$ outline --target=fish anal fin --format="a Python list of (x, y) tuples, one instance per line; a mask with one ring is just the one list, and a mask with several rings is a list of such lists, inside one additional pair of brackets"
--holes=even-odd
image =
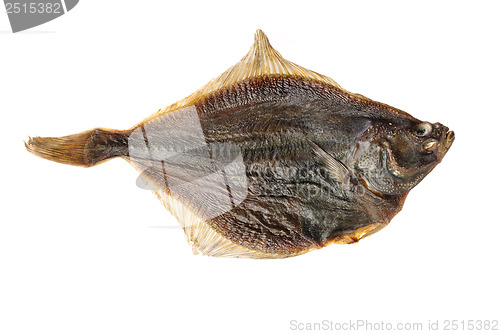
[(383, 228), (389, 224), (387, 223), (374, 223), (369, 225), (361, 227), (351, 232), (341, 234), (341, 235), (337, 236), (332, 240), (328, 243), (343, 244), (349, 244), (356, 243), (360, 240), (374, 233), (379, 231)]
[[(158, 183), (145, 173), (140, 175), (144, 181), (171, 214), (177, 219), (185, 234), (187, 240), (194, 254), (200, 254), (208, 256), (221, 257), (264, 259), (273, 259), (295, 256), (305, 253), (313, 249), (306, 249), (291, 253), (278, 253), (266, 252), (244, 246), (234, 242), (214, 229), (208, 222), (201, 218), (197, 210), (181, 200), (164, 187), (166, 186)], [(131, 164), (136, 168), (135, 164)]]
[(265, 252), (243, 246), (232, 241), (214, 229), (210, 224), (199, 217), (194, 210), (171, 195), (159, 189), (155, 191), (157, 196), (177, 219), (184, 231), (187, 241), (191, 245), (193, 253), (216, 257), (242, 258), (265, 259), (273, 259), (282, 258), (299, 255), (307, 252), (312, 249), (309, 249), (290, 254)]

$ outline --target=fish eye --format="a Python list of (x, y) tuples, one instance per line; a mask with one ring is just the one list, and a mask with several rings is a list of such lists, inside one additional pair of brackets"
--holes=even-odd
[(424, 123), (421, 123), (416, 126), (414, 131), (415, 135), (419, 136), (420, 137), (428, 136), (432, 132), (433, 128), (431, 124), (427, 122), (422, 122)]

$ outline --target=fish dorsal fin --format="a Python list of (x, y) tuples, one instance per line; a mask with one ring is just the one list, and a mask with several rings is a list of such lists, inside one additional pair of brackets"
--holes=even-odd
[(247, 79), (273, 75), (285, 75), (316, 80), (336, 87), (343, 90), (333, 79), (302, 67), (283, 58), (280, 53), (272, 47), (267, 37), (262, 30), (257, 30), (255, 34), (255, 40), (250, 50), (241, 60), (218, 77), (211, 80), (204, 86), (186, 98), (165, 108), (159, 110), (141, 123), (143, 123), (153, 118), (174, 110), (194, 104), (203, 97), (224, 88)]
[(255, 40), (249, 52), (239, 62), (203, 88), (207, 93), (233, 84), (242, 80), (260, 77), (270, 75), (289, 75), (321, 81), (335, 86), (341, 88), (334, 80), (330, 78), (304, 68), (283, 58), (280, 53), (272, 47), (267, 37), (262, 30), (257, 30), (255, 34)]

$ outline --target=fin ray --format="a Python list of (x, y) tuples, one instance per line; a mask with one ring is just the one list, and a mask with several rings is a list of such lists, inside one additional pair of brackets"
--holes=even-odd
[(90, 167), (101, 163), (109, 159), (120, 156), (124, 156), (128, 154), (127, 141), (129, 132), (102, 128), (96, 128), (96, 129), (85, 131), (77, 134), (60, 137), (34, 137), (29, 139), (25, 144), (26, 149), (31, 153), (42, 158), (60, 163), (77, 166), (86, 167)]
[(140, 123), (142, 124), (156, 117), (177, 109), (195, 104), (202, 97), (226, 87), (230, 86), (238, 82), (248, 79), (271, 75), (287, 75), (310, 79), (326, 83), (336, 87), (344, 91), (337, 82), (330, 78), (313, 71), (304, 68), (283, 58), (280, 53), (272, 47), (267, 37), (262, 30), (257, 30), (255, 34), (255, 40), (250, 50), (241, 60), (218, 77), (211, 80), (204, 86), (186, 98), (158, 111)]
[(327, 166), (330, 173), (335, 179), (335, 180), (341, 184), (345, 184), (346, 181), (349, 174), (349, 170), (343, 163), (336, 159), (312, 141), (309, 140), (314, 152), (315, 152), (325, 164)]
[[(187, 240), (191, 246), (194, 254), (202, 254), (208, 256), (221, 257), (262, 259), (283, 258), (295, 256), (305, 253), (313, 249), (303, 250), (288, 254), (280, 253), (272, 253), (264, 252), (246, 247), (238, 244), (227, 238), (218, 232), (199, 216), (194, 209), (166, 191), (156, 182), (146, 174), (142, 173), (141, 175), (146, 183), (151, 187), (153, 192), (171, 214), (176, 218), (183, 229)], [(138, 170), (137, 166), (132, 163), (130, 164)], [(128, 163), (132, 162), (128, 159)]]

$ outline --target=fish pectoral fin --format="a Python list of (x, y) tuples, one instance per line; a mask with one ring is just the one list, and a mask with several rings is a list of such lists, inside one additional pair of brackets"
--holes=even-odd
[(328, 171), (334, 178), (337, 182), (343, 185), (346, 184), (349, 177), (349, 171), (347, 167), (341, 162), (335, 158), (315, 143), (313, 141), (309, 140), (310, 143), (314, 152), (320, 159), (324, 163), (328, 170)]

